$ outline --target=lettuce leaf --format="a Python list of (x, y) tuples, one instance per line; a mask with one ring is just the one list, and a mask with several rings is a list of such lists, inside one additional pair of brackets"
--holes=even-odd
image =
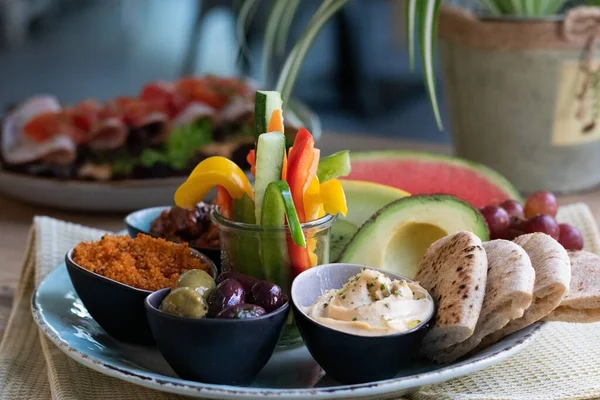
[(175, 170), (179, 170), (184, 169), (202, 146), (213, 142), (212, 131), (212, 125), (209, 120), (205, 119), (196, 121), (190, 124), (174, 129), (164, 145), (157, 149), (145, 149), (142, 153), (139, 159), (140, 165), (149, 168), (158, 163), (163, 163)]

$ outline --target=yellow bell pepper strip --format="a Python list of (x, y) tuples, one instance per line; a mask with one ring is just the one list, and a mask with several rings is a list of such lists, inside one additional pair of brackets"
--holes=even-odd
[(301, 222), (306, 222), (306, 217), (304, 209), (303, 198), (305, 190), (310, 183), (310, 174), (314, 156), (314, 141), (312, 135), (305, 128), (301, 128), (298, 132), (295, 139), (293, 148), (289, 156), (288, 162), (287, 179), (298, 215)]
[(321, 183), (323, 183), (331, 179), (336, 179), (340, 177), (349, 176), (351, 169), (350, 152), (347, 150), (343, 150), (330, 155), (321, 159), (318, 165), (317, 175)]
[(199, 163), (184, 183), (176, 191), (174, 198), (176, 205), (185, 208), (192, 208), (203, 199), (210, 190), (216, 186), (222, 186), (233, 199), (239, 199), (246, 193), (253, 201), (254, 195), (252, 187), (243, 171), (232, 161), (224, 157), (218, 156), (210, 157)]
[(316, 238), (312, 237), (306, 239), (307, 243), (307, 248), (311, 267), (315, 267), (318, 263), (318, 257), (316, 253), (317, 244), (318, 242)]
[(304, 194), (303, 199), (306, 219), (309, 221), (319, 218), (318, 217), (319, 212), (322, 206), (322, 202), (320, 194), (320, 185), (318, 177), (314, 177), (310, 182), (308, 187)]
[(333, 215), (340, 213), (344, 216), (346, 216), (348, 211), (347, 204), (344, 191), (340, 181), (336, 179), (331, 179), (319, 185), (320, 187), (320, 196), (326, 213)]
[[(304, 187), (304, 193), (305, 193), (313, 178), (315, 178), (317, 173), (320, 156), (320, 150), (318, 149), (313, 149), (313, 159), (310, 167), (308, 173), (307, 180)], [(308, 222), (311, 219), (307, 219)]]
[(232, 198), (227, 191), (223, 186), (217, 185), (216, 188), (217, 193), (215, 203), (218, 206), (221, 213), (225, 218), (231, 219), (232, 215), (232, 203), (233, 199)]

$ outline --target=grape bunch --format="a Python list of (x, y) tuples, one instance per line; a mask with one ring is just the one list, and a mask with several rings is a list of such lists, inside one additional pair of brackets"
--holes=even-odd
[(489, 227), (491, 239), (502, 239), (511, 240), (523, 234), (538, 232), (546, 233), (561, 243), (566, 250), (581, 250), (583, 246), (583, 239), (579, 229), (569, 224), (558, 224), (555, 219), (558, 209), (558, 204), (556, 198), (552, 193), (545, 191), (538, 191), (528, 197), (524, 206), (515, 200), (508, 200), (496, 205), (489, 205), (480, 209)]

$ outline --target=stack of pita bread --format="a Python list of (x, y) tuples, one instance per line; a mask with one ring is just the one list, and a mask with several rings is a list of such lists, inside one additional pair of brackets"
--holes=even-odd
[(474, 233), (463, 231), (442, 238), (431, 245), (422, 258), (415, 280), (428, 290), (436, 302), (437, 308), (436, 321), (422, 342), (422, 354), (438, 363), (448, 363), (493, 344), (508, 335), (539, 321), (590, 322), (600, 321), (600, 256), (583, 251), (567, 252), (554, 238), (542, 233), (533, 233), (520, 236), (513, 241), (495, 240), (483, 243)]

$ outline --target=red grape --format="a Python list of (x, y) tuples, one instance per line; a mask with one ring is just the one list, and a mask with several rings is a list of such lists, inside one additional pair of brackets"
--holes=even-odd
[(510, 219), (510, 224), (508, 230), (508, 234), (507, 239), (509, 240), (513, 240), (517, 237), (521, 235), (525, 234), (525, 220), (521, 218), (512, 216)]
[(496, 205), (490, 205), (483, 207), (480, 211), (483, 215), (486, 221), (490, 231), (490, 235), (491, 239), (503, 238), (506, 237), (510, 221), (508, 213), (502, 208)]
[(561, 243), (566, 250), (581, 250), (583, 247), (583, 239), (581, 234), (579, 230), (575, 227), (569, 224), (564, 224), (559, 224), (559, 237), (558, 241)]
[(507, 212), (509, 216), (513, 217), (524, 218), (524, 211), (523, 207), (518, 201), (514, 200), (506, 200), (500, 204), (500, 208), (501, 207)]
[(547, 215), (539, 214), (527, 220), (524, 225), (525, 231), (527, 233), (532, 233), (539, 232), (544, 233), (549, 235), (558, 241), (559, 235), (559, 228), (557, 222), (551, 216)]
[(545, 191), (538, 191), (529, 196), (525, 204), (524, 212), (526, 218), (531, 218), (539, 214), (545, 214), (553, 218), (557, 215), (558, 205), (556, 198), (552, 193)]

